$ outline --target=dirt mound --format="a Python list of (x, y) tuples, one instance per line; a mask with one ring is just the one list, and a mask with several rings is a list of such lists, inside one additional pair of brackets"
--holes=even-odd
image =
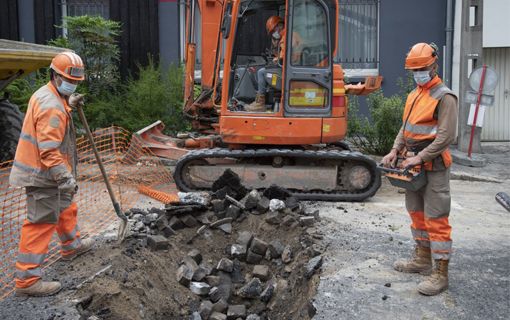
[[(85, 318), (95, 316), (101, 319), (221, 319), (262, 319), (310, 319), (315, 311), (311, 301), (318, 283), (318, 277), (315, 273), (322, 261), (322, 238), (317, 213), (307, 214), (294, 203), (296, 210), (286, 209), (268, 213), (240, 210), (234, 219), (228, 210), (215, 212), (203, 210), (184, 212), (185, 216), (197, 218), (198, 223), (192, 228), (180, 223), (181, 228), (174, 230), (166, 224), (156, 222), (162, 220), (166, 223), (175, 216), (175, 205), (168, 210), (132, 211), (131, 218), (135, 217), (138, 233), (120, 245), (112, 243), (106, 244), (97, 249), (87, 262), (86, 268), (91, 275), (98, 271), (97, 276), (83, 284), (75, 293), (78, 311)], [(302, 217), (311, 218), (313, 222), (299, 222)], [(168, 240), (160, 235), (169, 228), (173, 231), (166, 234)], [(232, 229), (224, 228), (225, 224), (230, 224)]]

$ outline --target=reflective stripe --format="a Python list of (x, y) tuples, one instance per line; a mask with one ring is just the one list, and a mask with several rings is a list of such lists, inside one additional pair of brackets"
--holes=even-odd
[(36, 174), (44, 177), (48, 177), (49, 179), (49, 172), (46, 170), (44, 170), (26, 165), (19, 162), (20, 161), (15, 160), (14, 162), (13, 160), (13, 167), (15, 167), (19, 169), (28, 173)]
[(40, 254), (24, 253), (18, 252), (17, 262), (35, 264), (39, 265), (42, 264), (46, 256), (46, 254)]
[(419, 246), (429, 248), (430, 246), (430, 241), (428, 240), (415, 240), (415, 241)]
[(430, 90), (430, 96), (435, 99), (438, 100), (442, 99), (446, 94), (454, 94), (446, 85), (442, 84), (439, 85), (435, 87)]
[(452, 242), (450, 241), (439, 242), (437, 241), (431, 241), (431, 250), (434, 251), (451, 251), (452, 247)]
[(432, 252), (431, 257), (432, 255), (432, 259), (437, 260), (449, 260), (451, 256), (451, 254), (449, 253), (438, 253)]
[(415, 134), (432, 135), (438, 134), (437, 133), (437, 125), (433, 126), (422, 125), (412, 124), (408, 122), (407, 122), (405, 126), (404, 130)]
[(36, 138), (27, 133), (21, 132), (20, 136), (20, 140), (21, 139), (25, 141), (29, 142), (37, 146), (37, 142)]
[(44, 142), (39, 142), (38, 145), (40, 149), (49, 149), (58, 148), (61, 144), (61, 142), (59, 141), (42, 141)]
[(19, 279), (26, 279), (34, 277), (42, 277), (42, 272), (41, 268), (38, 267), (38, 268), (29, 269), (24, 271), (18, 269), (16, 272), (16, 278)]
[(76, 238), (71, 244), (66, 245), (62, 245), (62, 250), (65, 251), (70, 251), (78, 249), (81, 245), (81, 240), (80, 238)]
[(427, 231), (423, 230), (420, 230), (411, 228), (412, 233), (413, 237), (413, 238), (418, 239), (429, 239), (429, 235)]
[(74, 228), (71, 232), (67, 233), (59, 234), (59, 238), (62, 242), (69, 241), (74, 239), (77, 233), (77, 228)]

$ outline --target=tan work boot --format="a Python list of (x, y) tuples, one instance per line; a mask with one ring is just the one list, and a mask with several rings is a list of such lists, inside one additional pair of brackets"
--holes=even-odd
[(414, 253), (412, 258), (408, 260), (399, 260), (394, 263), (394, 269), (401, 272), (410, 273), (419, 273), (423, 275), (431, 275), (432, 266), (431, 253), (430, 248), (419, 246), (417, 245)]
[(421, 294), (429, 296), (437, 295), (448, 288), (448, 268), (449, 260), (435, 260), (435, 267), (431, 275), (425, 280), (418, 284), (418, 290)]
[(62, 260), (67, 261), (71, 261), (73, 260), (80, 255), (87, 252), (91, 250), (94, 243), (94, 240), (90, 238), (86, 238), (88, 239), (83, 239), (82, 238), (80, 247), (74, 251), (74, 252), (68, 255), (62, 255)]
[(61, 286), (60, 282), (50, 282), (39, 280), (31, 286), (26, 288), (16, 288), (15, 292), (16, 296), (29, 296), (40, 297), (53, 295), (57, 293), (61, 290)]
[(245, 107), (245, 111), (252, 112), (264, 112), (266, 111), (265, 100), (265, 95), (257, 94), (254, 102), (246, 106)]

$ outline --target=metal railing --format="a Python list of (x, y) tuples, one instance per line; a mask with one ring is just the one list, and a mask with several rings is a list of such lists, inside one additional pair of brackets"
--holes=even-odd
[(65, 12), (63, 12), (63, 15), (68, 16), (78, 16), (85, 15), (96, 16), (100, 16), (106, 19), (110, 18), (109, 17), (109, 0), (62, 0), (61, 3), (65, 8)]

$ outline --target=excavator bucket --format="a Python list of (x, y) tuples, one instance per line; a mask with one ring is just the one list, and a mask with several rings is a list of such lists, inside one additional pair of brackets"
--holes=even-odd
[(381, 87), (381, 85), (383, 77), (381, 76), (369, 76), (365, 79), (364, 83), (352, 84), (345, 85), (346, 93), (346, 94), (357, 95), (367, 95), (377, 90)]
[(133, 134), (133, 138), (138, 142), (140, 147), (148, 149), (157, 156), (160, 157), (176, 160), (188, 153), (190, 151), (178, 146), (180, 143), (180, 139), (170, 137), (162, 133), (165, 126), (164, 127), (163, 121), (159, 120)]

